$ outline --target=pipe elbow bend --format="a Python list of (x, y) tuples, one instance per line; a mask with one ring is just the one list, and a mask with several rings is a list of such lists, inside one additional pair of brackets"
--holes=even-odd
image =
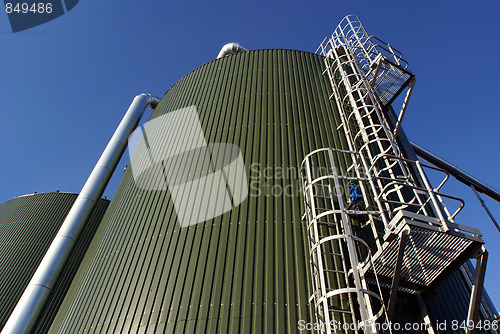
[(137, 94), (136, 98), (139, 98), (145, 102), (146, 106), (151, 108), (154, 109), (158, 104), (160, 100), (159, 98), (151, 94), (146, 93), (142, 93), (138, 95)]
[(221, 58), (225, 56), (248, 51), (250, 50), (239, 43), (231, 42), (233, 43), (228, 43), (223, 46), (220, 51), (217, 57), (217, 59)]

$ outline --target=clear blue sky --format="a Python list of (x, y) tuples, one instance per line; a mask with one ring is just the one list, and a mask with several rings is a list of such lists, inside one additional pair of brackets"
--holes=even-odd
[[(78, 193), (133, 97), (143, 91), (162, 96), (170, 86), (193, 69), (215, 58), (224, 43), (236, 41), (252, 49), (287, 48), (314, 52), (325, 36), (329, 34), (346, 14), (358, 14), (370, 34), (378, 36), (403, 52), (417, 78), (416, 87), (403, 124), (406, 134), (413, 140), (497, 189), (500, 185), (499, 77), (500, 69), (498, 65), (500, 22), (500, 1), (304, 1), (144, 1), (82, 0), (73, 10), (49, 23), (23, 32), (12, 34), (5, 12), (0, 14), (0, 203), (22, 194), (57, 190)], [(458, 219), (458, 223), (477, 227), (482, 231), (490, 254), (486, 282), (487, 289), (496, 306), (500, 308), (500, 290), (495, 282), (500, 275), (500, 236), (468, 187), (452, 180), (444, 191), (466, 199), (466, 207)], [(124, 158), (106, 193), (111, 198), (127, 162)], [(493, 213), (500, 221), (500, 204), (485, 198)]]

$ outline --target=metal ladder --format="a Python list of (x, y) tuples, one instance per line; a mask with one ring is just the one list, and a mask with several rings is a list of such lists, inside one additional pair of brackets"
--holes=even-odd
[[(333, 90), (330, 99), (335, 100), (342, 121), (336, 130), (343, 132), (347, 140), (348, 150), (329, 148), (318, 149), (307, 155), (302, 164), (303, 191), (306, 209), (303, 219), (307, 223), (312, 277), (312, 300), (315, 305), (317, 321), (322, 325), (320, 333), (354, 333), (376, 333), (376, 322), (389, 321), (394, 309), (390, 301), (387, 311), (381, 297), (380, 283), (376, 271), (381, 269), (386, 287), (391, 287), (391, 300), (395, 299), (401, 276), (408, 282), (418, 281), (419, 277), (401, 267), (404, 259), (415, 255), (410, 248), (426, 246), (416, 237), (419, 233), (426, 233), (443, 242), (462, 242), (459, 252), (468, 252), (482, 243), (478, 230), (455, 224), (454, 218), (463, 207), (462, 199), (440, 193), (441, 188), (448, 178), (448, 174), (435, 190), (431, 187), (423, 168), (442, 170), (404, 157), (397, 143), (397, 134), (415, 81), (400, 53), (389, 45), (369, 35), (356, 17), (348, 16), (341, 21), (331, 38), (324, 39), (317, 52), (324, 56), (327, 74)], [(353, 182), (363, 193), (363, 210), (349, 210), (344, 203), (347, 196), (341, 189), (347, 182)], [(392, 127), (383, 113), (406, 87), (409, 87), (396, 123)], [(451, 214), (442, 198), (457, 200), (460, 204), (457, 210)], [(360, 328), (346, 330), (338, 325), (362, 323)], [(378, 294), (368, 289), (368, 279), (378, 287)], [(453, 255), (441, 254), (444, 258), (449, 255), (449, 266), (457, 259)], [(421, 258), (417, 261), (439, 261), (437, 256), (433, 258)], [(442, 271), (429, 272), (429, 276), (438, 277)], [(372, 311), (376, 303), (380, 303), (379, 312)], [(356, 235), (355, 226), (364, 231)], [(387, 279), (398, 278), (387, 285)], [(344, 171), (336, 166), (347, 166)], [(379, 318), (385, 311), (385, 319)], [(424, 284), (416, 288), (426, 288)]]
[[(333, 91), (331, 98), (335, 100), (341, 116), (342, 123), (337, 130), (344, 130), (350, 151), (360, 152), (360, 164), (369, 179), (370, 189), (373, 195), (373, 204), (380, 212), (380, 218), (386, 228), (399, 210), (406, 210), (427, 215), (439, 217), (446, 231), (448, 221), (452, 222), (456, 213), (450, 214), (441, 196), (459, 200), (455, 197), (435, 193), (422, 171), (419, 162), (404, 158), (397, 144), (395, 135), (383, 113), (383, 109), (393, 100), (404, 85), (410, 85), (413, 81), (411, 73), (406, 71), (406, 65), (399, 52), (388, 45), (374, 44), (357, 18), (348, 15), (338, 26), (331, 38), (327, 38), (318, 49), (325, 58), (326, 69)], [(386, 50), (393, 62), (378, 50)], [(406, 107), (409, 96), (405, 100)], [(374, 218), (372, 224), (377, 224)], [(403, 82), (400, 77), (406, 78)], [(372, 232), (376, 233), (375, 226)]]
[[(346, 182), (353, 182), (359, 186), (364, 185), (369, 179), (357, 177), (354, 173), (358, 152), (339, 150), (329, 148), (316, 150), (307, 155), (301, 164), (303, 190), (306, 206), (306, 212), (303, 218), (307, 225), (312, 279), (312, 293), (310, 301), (314, 301), (317, 321), (321, 326), (320, 333), (376, 333), (375, 322), (385, 311), (380, 292), (376, 293), (369, 290), (364, 274), (360, 271), (371, 259), (370, 247), (364, 240), (354, 234), (351, 217), (363, 217), (369, 214), (378, 214), (378, 212), (354, 210), (349, 210), (344, 203), (346, 197), (344, 191)], [(344, 172), (337, 167), (334, 155), (343, 155), (348, 166)], [(374, 315), (373, 308), (374, 301), (379, 309)]]

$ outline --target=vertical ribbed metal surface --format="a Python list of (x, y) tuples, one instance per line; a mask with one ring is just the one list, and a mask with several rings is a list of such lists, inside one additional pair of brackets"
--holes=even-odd
[[(18, 197), (0, 205), (0, 329), (3, 328), (12, 311), (46, 252), (63, 221), (77, 197), (77, 194), (67, 193), (41, 193)], [(61, 279), (58, 283), (43, 315), (37, 332), (46, 332), (48, 328), (44, 329), (43, 324), (51, 322), (67, 290), (92, 237), (110, 201), (101, 200), (82, 234), (83, 235), (70, 259), (69, 264), (64, 271)]]
[[(466, 270), (460, 269), (456, 271), (440, 286), (437, 294), (426, 299), (425, 302), (427, 309), (434, 323), (438, 323), (442, 324), (447, 321), (449, 327), (454, 320), (459, 328), (454, 332), (464, 332), (464, 327), (466, 323), (471, 293), (471, 284), (473, 281), (473, 275), (469, 275)], [(478, 327), (478, 333), (498, 333), (497, 327), (492, 326), (491, 321), (496, 313), (496, 309), (489, 298), (485, 290), (483, 290), (483, 297), (481, 303), (479, 315), (479, 319), (484, 327)], [(468, 268), (472, 274), (475, 269), (470, 261), (464, 264), (464, 268)]]
[(344, 138), (338, 137), (335, 130), (340, 123), (334, 103), (328, 99), (330, 88), (326, 76), (322, 75), (324, 61), (319, 55), (289, 50), (259, 50), (234, 55), (205, 64), (184, 77), (168, 91), (153, 114), (152, 119), (191, 105), (196, 105), (207, 142), (235, 144), (240, 148), (244, 159), (250, 194), (241, 204), (225, 214), (197, 225), (180, 228), (169, 192), (139, 189), (133, 181), (131, 171), (127, 170), (113, 201), (52, 326), (51, 332), (101, 332), (236, 333), (296, 333), (298, 321), (315, 322), (309, 303), (308, 277), (310, 272), (304, 228), (301, 223), (302, 203), (300, 195), (298, 168), (304, 156), (315, 149), (325, 147), (347, 148)]

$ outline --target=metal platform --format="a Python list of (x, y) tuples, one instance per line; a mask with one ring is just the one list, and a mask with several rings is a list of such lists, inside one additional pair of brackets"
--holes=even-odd
[(332, 80), (342, 72), (338, 67), (343, 66), (352, 67), (355, 71), (349, 71), (347, 77), (350, 82), (358, 81), (369, 88), (373, 94), (369, 94), (372, 103), (376, 103), (382, 111), (389, 107), (402, 92), (406, 90), (406, 95), (401, 107), (394, 133), (396, 138), (415, 84), (415, 75), (408, 70), (408, 64), (403, 58), (402, 53), (389, 44), (374, 36), (368, 34), (357, 16), (348, 15), (338, 25), (331, 37), (324, 38), (316, 52), (326, 57), (327, 72)]
[[(446, 171), (426, 165), (406, 155), (399, 146), (398, 134), (415, 82), (414, 74), (409, 71), (401, 53), (388, 44), (368, 34), (357, 17), (349, 15), (340, 22), (331, 37), (325, 38), (317, 52), (324, 57), (325, 67), (324, 74), (328, 76), (332, 89), (331, 99), (335, 101), (341, 122), (336, 129), (345, 135), (347, 148), (322, 148), (309, 153), (303, 161), (303, 192), (306, 210), (304, 217), (309, 236), (312, 288), (318, 323), (328, 323), (329, 319), (338, 319), (345, 323), (355, 323), (356, 319), (390, 323), (395, 312), (398, 290), (413, 293), (433, 290), (456, 269), (470, 258), (478, 258), (470, 309), (468, 320), (476, 320), (487, 256), (480, 233), (477, 229), (455, 224), (455, 218), (464, 206), (463, 199), (442, 193), (441, 189), (450, 175)], [(337, 190), (352, 186), (363, 195), (361, 204), (350, 208), (347, 197)], [(388, 120), (386, 110), (407, 89), (397, 120)], [(390, 289), (389, 300), (384, 302), (379, 312), (373, 311), (372, 301), (376, 304), (382, 294), (381, 285)], [(430, 169), (442, 173), (443, 179), (435, 189), (425, 174)], [(331, 305), (338, 304), (337, 296), (346, 296), (342, 310), (332, 309)], [(333, 268), (328, 266), (339, 261), (344, 265)], [(367, 325), (362, 331), (371, 333), (373, 328)], [(357, 235), (353, 233), (353, 221), (356, 225)], [(332, 279), (332, 272), (342, 279)]]
[(479, 250), (484, 243), (478, 229), (456, 224), (447, 223), (449, 229), (447, 232), (438, 219), (405, 211), (400, 211), (393, 218), (386, 233), (382, 247), (373, 255), (372, 260), (373, 266), (367, 265), (362, 272), (376, 273), (379, 280), (387, 285), (392, 281), (396, 268), (400, 242), (403, 233), (407, 233), (407, 239), (404, 250), (401, 268), (400, 287), (406, 291), (418, 292), (433, 289), (437, 286), (469, 258), (476, 257)]
[(361, 72), (365, 72), (365, 77), (380, 100), (381, 106), (384, 108), (390, 105), (403, 90), (414, 82), (414, 74), (407, 70), (408, 64), (403, 58), (403, 54), (392, 46), (376, 37), (368, 34), (357, 16), (351, 15), (347, 15), (340, 23), (335, 30), (331, 38), (326, 38), (318, 50), (321, 50), (322, 54), (328, 57), (335, 57), (333, 49), (337, 49), (340, 47), (345, 47), (350, 50), (356, 60)]

